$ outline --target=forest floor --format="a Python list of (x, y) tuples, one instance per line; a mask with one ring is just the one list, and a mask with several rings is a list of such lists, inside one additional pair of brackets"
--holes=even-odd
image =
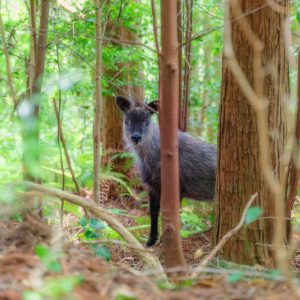
[[(175, 285), (157, 284), (155, 275), (150, 276), (142, 270), (143, 264), (133, 250), (124, 249), (118, 245), (109, 245), (108, 247), (112, 256), (109, 262), (96, 256), (88, 246), (76, 240), (70, 241), (70, 229), (65, 227), (64, 234), (59, 234), (59, 226), (50, 226), (33, 217), (28, 217), (26, 221), (20, 224), (12, 221), (0, 221), (0, 300), (13, 300), (24, 299), (28, 300), (51, 299), (115, 299), (120, 300), (143, 299), (233, 299), (295, 299), (290, 289), (285, 282), (264, 279), (260, 277), (255, 277), (229, 282), (227, 276), (220, 271), (213, 274), (201, 274), (197, 280), (193, 282), (186, 280), (180, 287)], [(210, 230), (204, 234), (196, 234), (188, 238), (183, 238), (183, 247), (186, 260), (189, 267), (195, 267), (206, 253), (210, 252)], [(44, 244), (65, 254), (50, 258), (41, 254), (37, 256), (35, 248), (37, 244)], [(128, 215), (140, 216), (148, 213), (143, 209), (139, 209), (127, 203)], [(150, 249), (163, 261), (161, 243)], [(294, 255), (293, 268), (297, 270), (300, 265), (300, 250)], [(121, 220), (124, 225), (134, 225), (134, 219), (122, 215)], [(109, 208), (123, 206), (122, 202), (115, 201), (105, 204)], [(66, 215), (66, 223), (70, 222), (71, 216)], [(60, 268), (55, 270), (56, 257)]]

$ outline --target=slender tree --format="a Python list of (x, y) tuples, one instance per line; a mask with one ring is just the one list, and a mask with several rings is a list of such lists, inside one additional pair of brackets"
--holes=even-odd
[[(49, 0), (41, 0), (40, 3), (41, 3), (40, 16), (40, 23), (39, 32), (36, 51), (36, 61), (34, 77), (33, 89), (33, 93), (38, 94), (41, 92), (41, 88), (42, 86), (46, 55), (47, 43), (48, 26), (49, 14)], [(37, 105), (37, 113), (39, 109)], [(31, 17), (34, 18), (34, 16)]]
[(161, 38), (162, 42), (161, 59), (161, 93), (162, 97), (161, 110), (161, 122), (160, 126), (161, 132), (161, 204), (162, 230), (163, 242), (166, 265), (168, 268), (178, 266), (185, 266), (185, 261), (183, 255), (180, 233), (179, 196), (179, 171), (178, 148), (178, 139), (177, 135), (178, 129), (178, 97), (179, 90), (178, 86), (179, 72), (178, 50), (177, 19), (177, 1), (171, 0), (166, 0), (161, 2)]
[[(240, 231), (224, 246), (222, 254), (223, 258), (243, 264), (258, 264), (270, 267), (275, 265), (274, 254), (270, 245), (274, 243), (273, 236), (279, 233), (275, 229), (277, 225), (275, 216), (279, 213), (278, 208), (279, 199), (274, 192), (277, 188), (274, 182), (284, 182), (284, 172), (285, 168), (282, 163), (282, 157), (286, 140), (286, 119), (284, 109), (284, 102), (288, 93), (288, 67), (285, 51), (284, 24), (287, 14), (288, 0), (280, 1), (282, 9), (280, 12), (269, 5), (263, 0), (233, 0), (230, 7), (231, 34), (228, 38), (232, 40), (232, 47), (238, 63), (233, 66), (233, 53), (227, 46), (225, 37), (225, 51), (227, 59), (223, 61), (222, 88), (219, 125), (219, 153), (216, 195), (216, 216), (215, 241), (217, 242), (231, 229), (238, 224), (241, 214), (252, 194), (257, 193), (256, 203), (263, 211), (263, 217)], [(246, 74), (247, 78), (243, 80), (238, 74)], [(230, 31), (225, 26), (225, 36)]]
[(31, 2), (30, 10), (31, 26), (31, 51), (30, 60), (33, 65), (34, 63), (33, 74), (29, 74), (28, 87), (28, 96), (30, 104), (33, 107), (32, 114), (24, 116), (20, 115), (23, 122), (23, 130), (24, 152), (24, 178), (35, 181), (39, 181), (39, 128), (38, 124), (40, 95), (42, 86), (46, 55), (48, 26), (49, 12), (49, 0), (41, 0), (40, 5), (40, 22), (38, 38), (36, 42), (35, 29), (35, 25), (34, 2)]
[(101, 83), (102, 73), (102, 41), (101, 43), (102, 34), (101, 23), (102, 7), (99, 0), (94, 0), (96, 15), (96, 74), (95, 79), (96, 85), (95, 83), (96, 88), (95, 97), (95, 109), (93, 141), (94, 143), (94, 171), (93, 194), (94, 200), (98, 203), (100, 200), (100, 168), (101, 164), (100, 155), (100, 132), (101, 120), (102, 88)]
[(181, 124), (180, 128), (183, 132), (187, 130), (188, 116), (188, 107), (190, 91), (190, 83), (191, 61), (191, 48), (192, 44), (191, 40), (192, 34), (192, 16), (193, 0), (186, 0), (186, 22), (185, 35), (184, 62), (183, 88), (180, 115)]

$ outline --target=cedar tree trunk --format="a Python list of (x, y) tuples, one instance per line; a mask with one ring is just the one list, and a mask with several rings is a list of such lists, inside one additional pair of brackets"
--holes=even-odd
[[(224, 59), (222, 79), (222, 86), (218, 141), (219, 147), (219, 152), (216, 194), (216, 216), (215, 239), (216, 243), (231, 229), (239, 222), (243, 211), (251, 195), (257, 192), (256, 205), (263, 209), (263, 218), (262, 218), (243, 229), (224, 246), (222, 255), (224, 259), (243, 264), (258, 264), (268, 267), (274, 267), (274, 257), (271, 246), (273, 240), (275, 221), (275, 209), (274, 200), (262, 175), (259, 157), (258, 132), (255, 113), (240, 88), (233, 74), (226, 65), (226, 61)], [(240, 0), (239, 3), (247, 21), (256, 35), (264, 44), (262, 55), (263, 66), (267, 73), (265, 77), (263, 94), (268, 101), (268, 121), (270, 154), (274, 174), (277, 178), (281, 178), (283, 172), (281, 160), (286, 140), (286, 123), (284, 109), (284, 100), (288, 92), (288, 69), (284, 41), (284, 21), (287, 15), (278, 12), (267, 5), (265, 0)], [(253, 59), (254, 55), (253, 50), (233, 13), (231, 13), (232, 35), (233, 48), (238, 61), (250, 84), (253, 88)], [(279, 5), (284, 6), (288, 5), (288, 0), (282, 0)], [(253, 11), (249, 14), (245, 13)]]
[[(123, 149), (122, 128), (122, 115), (120, 111), (117, 107), (115, 103), (115, 97), (112, 95), (107, 95), (103, 97), (102, 129), (101, 132), (101, 139), (103, 152), (102, 163), (104, 166), (108, 162), (112, 154), (119, 152)], [(121, 87), (123, 88), (119, 89), (114, 89), (116, 94), (122, 94), (129, 95), (138, 101), (143, 101), (144, 97), (144, 90), (142, 86), (136, 86), (129, 85)], [(120, 70), (125, 69), (130, 65), (120, 65), (117, 72), (113, 72), (110, 70), (103, 70), (111, 79), (116, 78), (120, 78), (129, 83), (131, 78), (129, 72), (119, 72)], [(127, 41), (135, 41), (137, 40), (135, 35), (127, 29), (122, 26), (117, 29), (116, 39)], [(141, 79), (142, 75), (142, 72), (140, 69), (138, 75)], [(131, 66), (134, 64), (136, 63), (134, 61)]]

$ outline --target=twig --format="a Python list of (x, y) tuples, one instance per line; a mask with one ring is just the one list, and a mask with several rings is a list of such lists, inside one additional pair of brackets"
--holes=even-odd
[(64, 136), (62, 126), (60, 119), (59, 113), (55, 98), (53, 98), (53, 102), (57, 123), (59, 135), (60, 140), (63, 146), (65, 156), (68, 167), (69, 170), (74, 184), (77, 192), (79, 196), (80, 194), (80, 188), (75, 176), (75, 174), (72, 165), (71, 160), (67, 147)]
[[(185, 56), (184, 75), (183, 89), (182, 110), (180, 115), (182, 128), (181, 126), (182, 131), (186, 131), (187, 129), (188, 108), (189, 96), (190, 75), (191, 69), (191, 49), (192, 43), (186, 43), (184, 54), (185, 52)], [(192, 31), (192, 20), (193, 4), (193, 0), (186, 0), (186, 7), (187, 5), (186, 12), (186, 23), (187, 21), (185, 36), (185, 41), (187, 41), (191, 39)]]
[(3, 26), (2, 18), (1, 5), (1, 0), (0, 1), (0, 29), (1, 33), (2, 45), (3, 52), (5, 56), (6, 65), (7, 79), (8, 85), (9, 87), (10, 97), (11, 95), (15, 108), (18, 102), (16, 91), (14, 86), (13, 83), (11, 68), (10, 59), (7, 48), (6, 43), (5, 34)]
[(252, 195), (245, 208), (242, 214), (242, 216), (239, 223), (232, 229), (224, 235), (220, 241), (206, 258), (202, 260), (202, 261), (198, 267), (194, 270), (191, 276), (194, 279), (197, 275), (198, 272), (199, 274), (216, 255), (221, 249), (227, 241), (239, 231), (242, 227), (244, 223), (247, 211), (252, 204), (256, 198), (258, 194), (257, 193), (253, 195)]
[[(57, 122), (57, 142), (59, 151), (60, 163), (61, 170), (62, 174), (62, 190), (65, 190), (65, 171), (61, 146), (62, 123), (61, 118), (62, 114), (61, 110), (62, 104), (62, 94), (60, 86), (58, 84), (58, 109), (56, 106), (55, 99), (53, 99), (54, 103), (55, 111)], [(61, 80), (61, 66), (60, 61), (59, 48), (56, 33), (55, 23), (54, 21), (56, 20), (52, 20), (53, 32), (54, 32), (55, 45), (56, 55), (58, 74), (58, 81), (60, 84)], [(60, 214), (60, 218), (61, 228), (63, 228), (64, 205), (64, 201), (62, 199), (61, 203)]]
[(97, 217), (104, 221), (123, 237), (126, 242), (131, 245), (137, 248), (137, 253), (149, 269), (156, 270), (160, 272), (164, 273), (163, 269), (157, 257), (149, 253), (145, 253), (143, 246), (140, 243), (117, 219), (115, 216), (109, 213), (99, 205), (92, 201), (70, 193), (53, 188), (48, 187), (38, 184), (31, 182), (25, 182), (21, 184), (25, 189), (37, 191), (55, 197), (62, 199), (81, 206)]

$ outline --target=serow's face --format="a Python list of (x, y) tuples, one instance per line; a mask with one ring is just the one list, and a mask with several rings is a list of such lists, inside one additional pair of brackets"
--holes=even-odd
[(137, 145), (143, 141), (146, 137), (149, 131), (150, 125), (151, 115), (157, 111), (157, 102), (153, 102), (147, 105), (143, 105), (139, 103), (136, 103), (131, 100), (125, 98), (121, 96), (116, 96), (116, 103), (119, 109), (123, 112), (124, 116), (124, 131), (127, 139), (135, 145)]
[(149, 129), (150, 120), (151, 116), (150, 113), (145, 110), (141, 108), (133, 108), (124, 114), (124, 128), (127, 139), (131, 141), (132, 143), (136, 145), (141, 142), (143, 141), (147, 134)]

